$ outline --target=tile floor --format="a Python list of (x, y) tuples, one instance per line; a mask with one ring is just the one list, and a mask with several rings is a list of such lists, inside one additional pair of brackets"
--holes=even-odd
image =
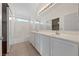
[(8, 56), (40, 56), (40, 55), (34, 47), (28, 42), (21, 42), (23, 43), (18, 43), (14, 45), (12, 45), (10, 51), (7, 55)]

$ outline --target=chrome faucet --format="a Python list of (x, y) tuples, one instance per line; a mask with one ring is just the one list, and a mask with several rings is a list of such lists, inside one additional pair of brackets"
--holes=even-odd
[(59, 35), (59, 31), (56, 30), (55, 34), (56, 33), (58, 35)]

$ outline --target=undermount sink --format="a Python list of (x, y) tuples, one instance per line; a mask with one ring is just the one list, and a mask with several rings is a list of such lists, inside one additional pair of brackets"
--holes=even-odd
[(59, 35), (61, 34), (57, 31), (53, 32), (49, 34), (55, 35), (53, 34), (58, 35)]
[(60, 33), (59, 32), (55, 32), (56, 35), (60, 35)]

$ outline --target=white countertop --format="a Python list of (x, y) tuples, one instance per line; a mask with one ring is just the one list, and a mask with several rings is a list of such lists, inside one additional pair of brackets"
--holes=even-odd
[(74, 32), (70, 31), (57, 31), (61, 34), (56, 34), (56, 31), (50, 31), (52, 30), (44, 31), (46, 30), (42, 31), (32, 31), (33, 33), (37, 33), (41, 34), (52, 37), (58, 38), (69, 41), (74, 42), (79, 44), (79, 32), (78, 31)]

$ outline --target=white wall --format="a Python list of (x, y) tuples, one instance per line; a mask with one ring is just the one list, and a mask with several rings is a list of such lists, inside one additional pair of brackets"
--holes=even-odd
[(29, 30), (30, 32), (29, 25), (30, 27), (29, 23), (25, 22), (17, 21), (16, 19), (15, 23), (14, 32), (14, 40), (17, 40), (13, 42), (15, 43), (22, 42), (26, 41), (25, 40), (26, 38), (28, 41), (29, 34)]
[(76, 13), (72, 13), (74, 14), (71, 14), (64, 16), (64, 20), (62, 21), (64, 21), (64, 25), (62, 26), (64, 26), (64, 30), (67, 31), (79, 31), (79, 15)]
[(9, 40), (10, 44), (10, 45), (22, 42), (27, 41), (28, 41), (29, 37), (30, 37), (30, 33), (32, 29), (31, 28), (31, 23), (30, 22), (20, 21), (19, 22), (18, 18), (15, 18), (15, 20), (10, 20), (9, 22), (10, 26), (9, 24), (10, 28), (9, 26), (11, 36), (10, 34), (10, 42)]
[(15, 22), (15, 18), (13, 17), (14, 18), (10, 18), (9, 21), (9, 45), (12, 45), (14, 42), (13, 35), (14, 37), (14, 28)]
[[(67, 21), (66, 21), (66, 15), (68, 15), (69, 17), (67, 17), (67, 20), (69, 18), (70, 19), (70, 22), (69, 23), (71, 23), (71, 21), (74, 22), (73, 24), (75, 24), (74, 26), (77, 26), (77, 24), (75, 24), (76, 23), (76, 21), (78, 21), (77, 17), (78, 18), (77, 16), (73, 15), (74, 17), (73, 17), (73, 20), (71, 20), (72, 18), (71, 19), (69, 17), (71, 17), (71, 16), (69, 16), (71, 14), (72, 15), (73, 13), (76, 13), (77, 14), (78, 11), (78, 4), (65, 4), (63, 3), (63, 4), (56, 4), (54, 7), (52, 7), (51, 8), (39, 14), (37, 17), (37, 19), (36, 20), (39, 20), (41, 22), (47, 23), (48, 22), (48, 24), (50, 24), (50, 25), (44, 24), (42, 25), (42, 29), (44, 29), (44, 30), (48, 30), (48, 29), (51, 30), (52, 24), (51, 22), (52, 22), (52, 19), (54, 19), (54, 18), (60, 18), (60, 25), (59, 26), (60, 26), (60, 30), (64, 30), (65, 28), (64, 28)], [(76, 27), (76, 30), (79, 29)], [(74, 19), (77, 19), (77, 20), (74, 20)], [(41, 29), (41, 26), (40, 26)], [(66, 27), (66, 28), (68, 28)], [(65, 18), (64, 17), (65, 17)], [(75, 22), (74, 21), (75, 21)], [(78, 22), (77, 22), (78, 23)], [(64, 23), (65, 23), (65, 24)], [(71, 24), (72, 25), (72, 24)], [(75, 27), (74, 27), (75, 28)]]
[(14, 37), (13, 39), (14, 34), (14, 30), (15, 20), (15, 16), (14, 18), (15, 14), (15, 11), (12, 11), (16, 9), (13, 7), (12, 8), (13, 4), (12, 2), (12, 7), (10, 4), (9, 7), (9, 18), (10, 16), (9, 21), (9, 48), (12, 48), (10, 47), (13, 43), (14, 45)]

